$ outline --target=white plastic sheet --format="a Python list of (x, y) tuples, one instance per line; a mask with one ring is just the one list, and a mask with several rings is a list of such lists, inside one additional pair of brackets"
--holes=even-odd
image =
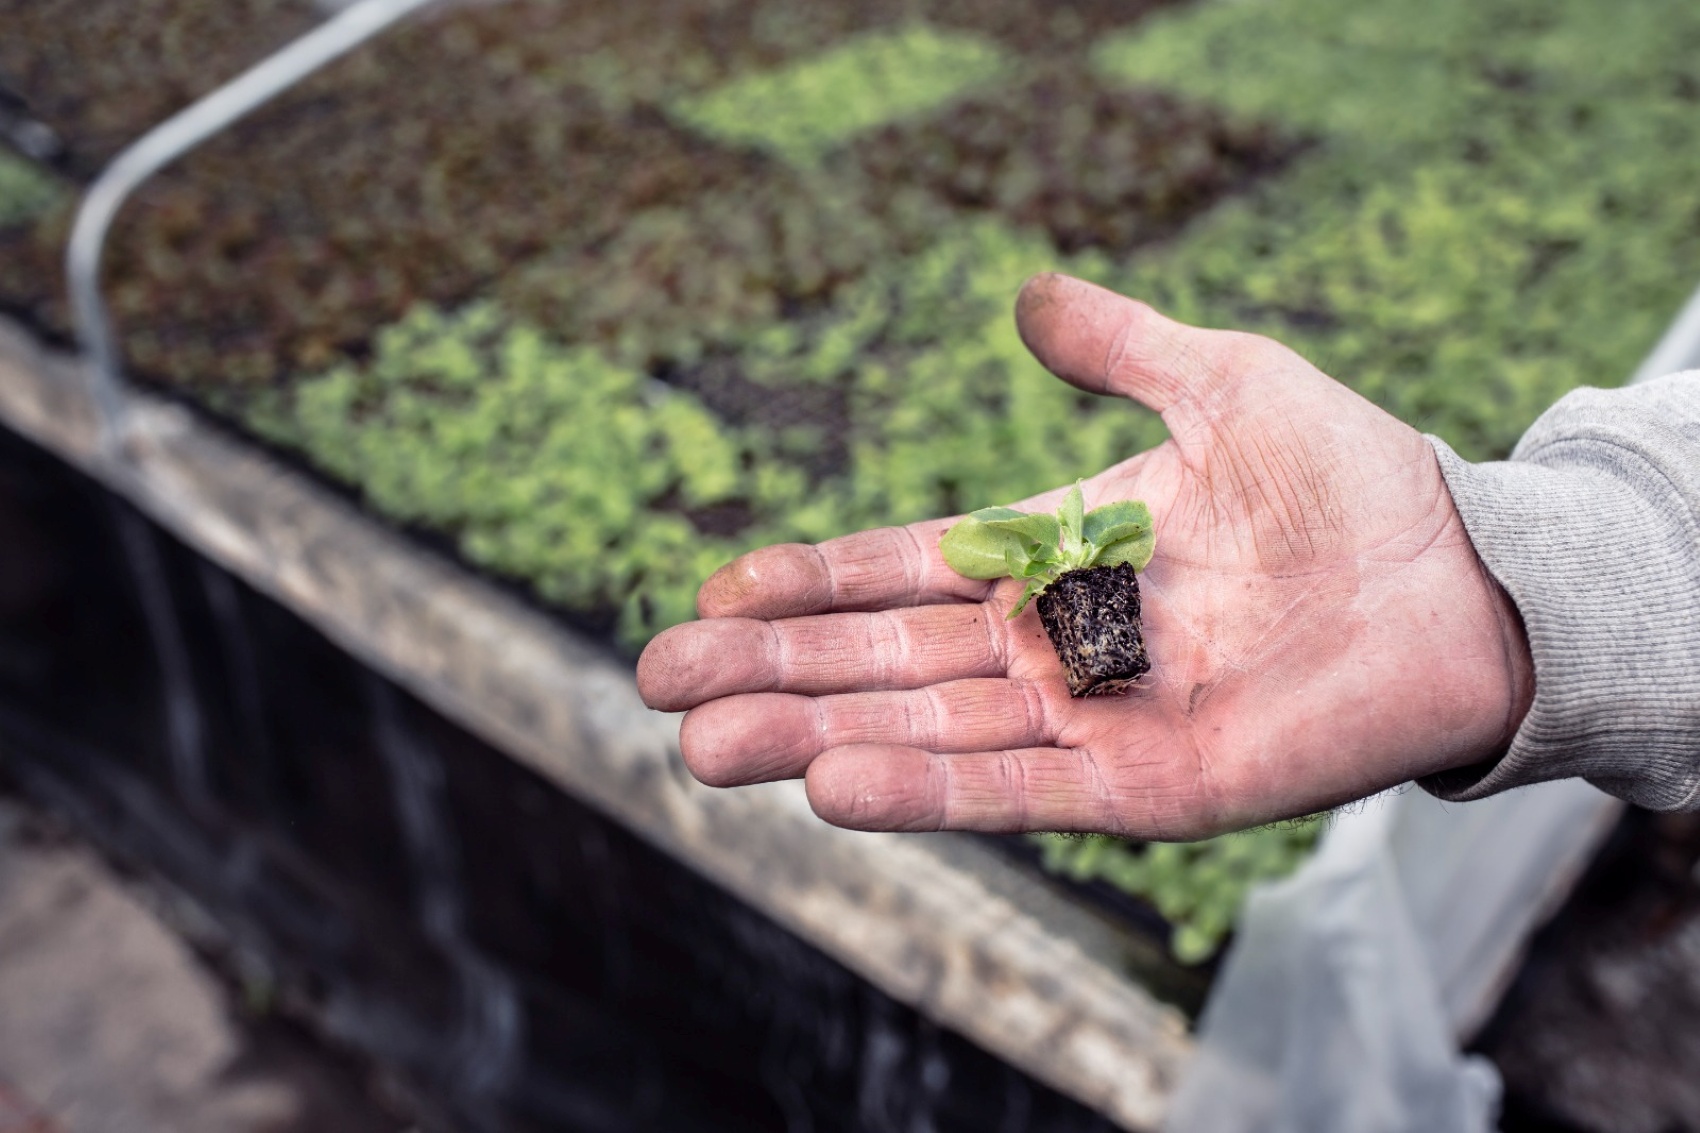
[(1416, 789), (1379, 797), (1338, 817), (1315, 856), (1293, 877), (1254, 892), (1202, 1020), (1198, 1056), (1175, 1099), (1166, 1129), (1171, 1133), (1485, 1133), (1495, 1128), (1500, 1081), (1489, 1063), (1459, 1054), (1458, 1041), (1485, 1020), (1531, 933), (1567, 889), (1621, 809), (1619, 804), (1583, 782), (1548, 783), (1469, 804), (1446, 804)]

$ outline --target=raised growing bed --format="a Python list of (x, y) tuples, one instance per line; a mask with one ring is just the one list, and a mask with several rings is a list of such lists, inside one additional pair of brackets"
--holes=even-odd
[(74, 366), (0, 325), (0, 417), (30, 441), (0, 429), (0, 530), (9, 548), (0, 588), (0, 768), (110, 849), (186, 890), (268, 974), (261, 988), (336, 1038), (397, 1068), (452, 1127), (499, 1131), (551, 1128), (855, 1129), (925, 1121), (972, 1129), (1024, 1112), (1058, 1129), (1155, 1128), (1190, 1050), (1183, 1014), (1152, 994), (1197, 998), (1151, 940), (1068, 899), (968, 838), (871, 837), (821, 827), (793, 783), (749, 792), (712, 792), (683, 772), (672, 720), (643, 710), (625, 663), (179, 407), (145, 396), (132, 403), (124, 461), (112, 460)]
[[(310, 458), (396, 520), (451, 536), (471, 561), (525, 584), (584, 628), (629, 648), (688, 614), (699, 579), (739, 549), (776, 539), (817, 537), (1023, 491), (1016, 485), (1075, 475), (1162, 435), (1146, 414), (1093, 415), (1015, 355), (1005, 307), (1019, 280), (1067, 250), (1101, 258), (1147, 244), (1291, 158), (1300, 141), (1162, 94), (1097, 79), (1085, 47), (1139, 11), (1094, 4), (1044, 15), (1014, 5), (824, 6), (803, 19), (748, 5), (679, 9), (511, 4), (452, 11), (399, 30), (146, 187), (118, 238), (109, 288), (132, 371)], [(19, 105), (54, 132), (59, 170), (92, 171), (166, 102), (298, 28), (305, 9), (263, 3), (240, 19), (181, 0), (160, 4), (138, 42), (125, 21), (66, 20), (50, 5), (23, 13), (4, 68)], [(1183, 955), (1196, 961), (1214, 951), (1248, 880), (1285, 870), (1310, 834), (1282, 829), (1180, 856), (1136, 892), (1166, 885)], [(0, 238), (0, 298), (50, 332), (69, 331), (57, 274), (69, 203)], [(1218, 861), (1210, 884), (1164, 883), (1199, 855)], [(660, 56), (653, 59), (655, 27), (694, 29)], [(112, 55), (106, 71), (90, 77), (67, 61)], [(926, 76), (882, 86), (881, 74)], [(844, 112), (846, 85), (865, 96)]]
[[(1695, 182), (1698, 15), (1670, 0), (1607, 14), (1584, 2), (1454, 1), (1418, 12), (1387, 0), (1128, 6), (892, 0), (871, 5), (514, 3), (447, 7), (338, 65), (149, 185), (121, 225), (108, 282), (133, 375), (307, 461), (379, 512), (527, 590), (581, 631), (626, 650), (685, 616), (699, 578), (741, 548), (995, 503), (1090, 472), (1162, 437), (1160, 423), (1130, 408), (1090, 404), (1036, 371), (1008, 326), (1008, 298), (1028, 271), (1059, 266), (1152, 299), (1185, 319), (1271, 331), (1381, 403), (1475, 457), (1502, 453), (1531, 417), (1569, 386), (1626, 375), (1691, 281), (1700, 235), (1686, 189)], [(156, 118), (314, 21), (307, 3), (80, 5), (11, 2), (0, 60), (7, 127), (39, 161), (0, 160), (0, 302), (50, 337), (68, 330), (57, 273), (72, 186)], [(1166, 913), (1189, 960), (1215, 949), (1249, 880), (1289, 869), (1313, 834), (1299, 827), (1182, 848), (1052, 842), (1048, 863), (1077, 880), (1107, 879)]]

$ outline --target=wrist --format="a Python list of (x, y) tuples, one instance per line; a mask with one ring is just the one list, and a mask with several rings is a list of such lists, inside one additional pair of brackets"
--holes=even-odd
[(1485, 758), (1497, 757), (1509, 747), (1532, 708), (1535, 691), (1535, 667), (1526, 627), (1521, 614), (1511, 596), (1477, 557), (1477, 564), (1480, 575), (1488, 591), (1499, 632), (1499, 641), (1505, 672), (1504, 717), (1492, 750)]
[[(1521, 618), (1528, 661), (1519, 647), (1506, 650), (1513, 666), (1534, 669), (1525, 706), (1515, 703), (1501, 730), (1512, 733), (1508, 747), (1422, 783), (1443, 797), (1464, 801), (1544, 780), (1581, 776), (1643, 806), (1661, 809), (1692, 806), (1700, 796), (1700, 774), (1694, 759), (1700, 727), (1700, 594), (1680, 477), (1692, 475), (1680, 460), (1656, 466), (1633, 450), (1633, 437), (1614, 435), (1606, 392), (1567, 400), (1545, 418), (1567, 428), (1562, 442), (1531, 443), (1527, 437), (1516, 461), (1467, 464), (1436, 439), (1430, 439), (1477, 556), (1510, 598)], [(1649, 414), (1630, 423), (1657, 439), (1665, 424)], [(1578, 413), (1564, 416), (1573, 399)]]

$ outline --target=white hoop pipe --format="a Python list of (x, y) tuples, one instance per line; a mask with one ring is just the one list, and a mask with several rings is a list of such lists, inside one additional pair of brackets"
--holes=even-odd
[(100, 285), (101, 256), (114, 218), (134, 190), (157, 171), (319, 69), (433, 0), (360, 0), (155, 127), (119, 153), (84, 195), (67, 249), (66, 269), (76, 333), (95, 406), (100, 415), (102, 443), (109, 455), (119, 455), (126, 408), (120, 353)]

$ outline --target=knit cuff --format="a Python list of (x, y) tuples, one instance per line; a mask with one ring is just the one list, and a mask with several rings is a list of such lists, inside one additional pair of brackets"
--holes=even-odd
[(1648, 444), (1647, 430), (1679, 428), (1669, 422), (1592, 420), (1569, 404), (1562, 421), (1541, 420), (1511, 461), (1470, 465), (1437, 438), (1429, 437), (1457, 509), (1481, 559), (1516, 604), (1526, 628), (1535, 668), (1534, 703), (1506, 752), (1494, 760), (1428, 777), (1421, 785), (1444, 799), (1470, 800), (1538, 781), (1577, 776), (1637, 805), (1663, 810), (1700, 808), (1700, 526), (1695, 511), (1700, 486), (1700, 436), (1665, 437), (1673, 445)]

